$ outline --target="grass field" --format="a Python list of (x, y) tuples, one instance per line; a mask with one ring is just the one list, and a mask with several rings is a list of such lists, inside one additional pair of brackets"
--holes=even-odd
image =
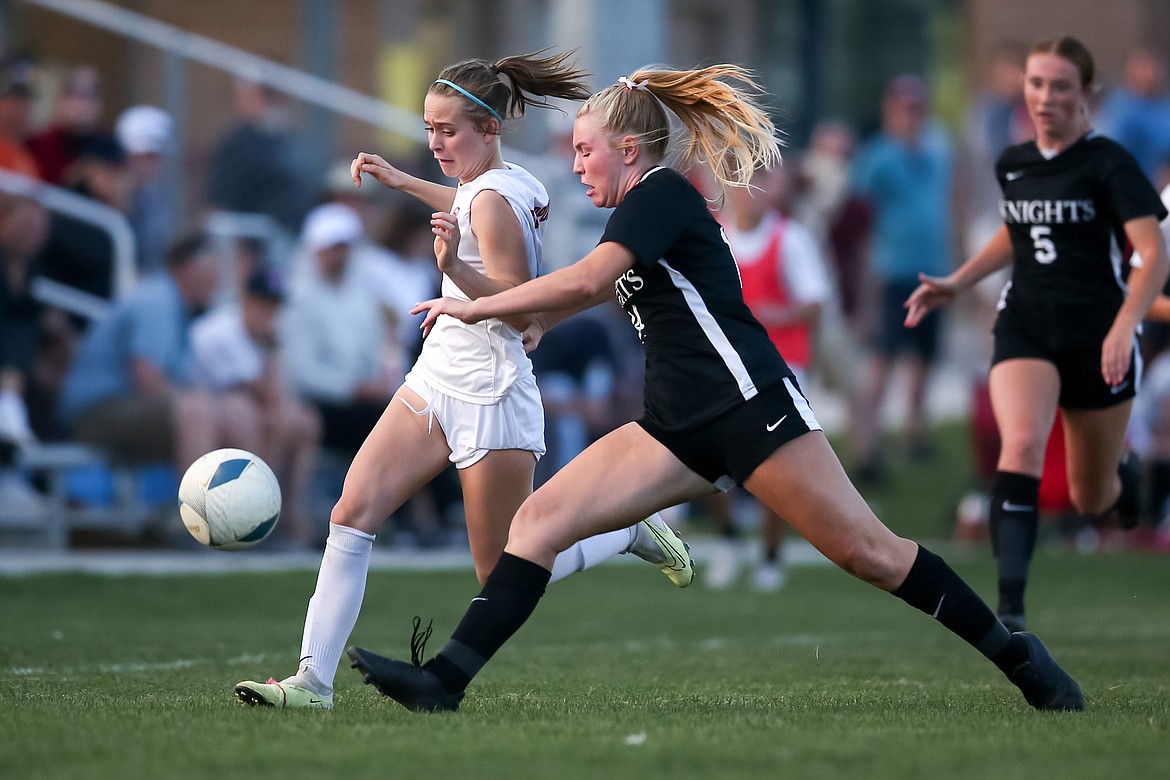
[[(1047, 552), (1037, 560), (1031, 624), (1084, 686), (1091, 707), (1087, 714), (1036, 714), (989, 663), (922, 614), (825, 566), (797, 567), (784, 591), (768, 597), (745, 589), (676, 591), (645, 565), (605, 566), (553, 586), (535, 616), (474, 683), (459, 714), (420, 717), (380, 697), (346, 667), (338, 673), (336, 708), (329, 713), (245, 709), (230, 694), (236, 680), (288, 674), (295, 662), (305, 606), (316, 572), (154, 577), (67, 574), (0, 579), (0, 676), (5, 694), (0, 743), (0, 776), (13, 778), (456, 777), (488, 778), (811, 777), (1165, 778), (1170, 770), (1170, 559), (1135, 554), (1082, 557)], [(440, 647), (476, 589), (470, 572), (416, 573), (373, 572), (354, 641), (404, 657), (414, 614), (436, 619), (431, 653)], [(954, 557), (960, 572), (982, 593), (991, 592), (992, 566), (983, 550)]]

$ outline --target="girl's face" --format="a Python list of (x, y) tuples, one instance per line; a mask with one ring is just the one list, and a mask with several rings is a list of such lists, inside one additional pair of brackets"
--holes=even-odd
[(1053, 142), (1076, 140), (1087, 128), (1089, 91), (1081, 85), (1080, 71), (1071, 61), (1052, 53), (1034, 53), (1027, 59), (1024, 78), (1024, 95), (1029, 114), (1036, 128), (1038, 139), (1042, 145), (1049, 145)]
[(477, 129), (475, 122), (463, 111), (466, 101), (460, 97), (427, 93), (424, 102), (424, 121), (428, 138), (428, 145), (444, 174), (463, 182), (471, 181), (490, 167), (494, 151), (498, 144), (498, 135)]
[(619, 204), (630, 187), (632, 171), (626, 160), (626, 149), (617, 147), (618, 139), (600, 127), (591, 113), (576, 118), (573, 134), (574, 162), (573, 172), (580, 177), (582, 184), (588, 188), (586, 194), (597, 208), (612, 208)]

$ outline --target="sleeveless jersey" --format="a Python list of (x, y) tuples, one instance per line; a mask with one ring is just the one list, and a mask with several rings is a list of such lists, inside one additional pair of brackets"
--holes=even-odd
[(711, 215), (702, 196), (680, 173), (666, 167), (649, 170), (612, 212), (600, 242), (615, 242), (634, 254), (636, 264), (614, 283), (618, 302), (627, 313), (643, 345), (646, 357), (644, 412), (646, 419), (665, 430), (683, 430), (710, 420), (752, 398), (761, 390), (792, 375), (765, 331), (744, 303), (738, 270), (721, 227)]
[[(753, 254), (749, 253), (735, 231), (728, 231), (728, 236), (739, 270), (745, 303), (754, 311), (763, 306), (784, 307), (792, 304), (794, 299), (785, 280), (783, 248), (787, 225), (785, 218), (772, 214), (765, 217), (767, 230), (769, 235), (763, 248)], [(807, 367), (811, 359), (811, 334), (809, 325), (803, 323), (783, 326), (765, 326), (768, 335), (790, 366)]]
[(996, 172), (1003, 194), (999, 209), (1009, 232), (1013, 248), (1013, 271), (999, 302), (1000, 319), (1044, 338), (1052, 349), (1070, 349), (1100, 343), (1110, 328), (1127, 293), (1122, 266), (1126, 244), (1124, 222), (1149, 215), (1161, 220), (1167, 214), (1158, 195), (1131, 155), (1114, 141), (1091, 133), (1048, 160), (1032, 141), (1007, 148), (997, 161)]
[[(532, 375), (532, 365), (523, 348), (520, 332), (498, 319), (488, 319), (475, 324), (466, 324), (452, 317), (441, 314), (425, 342), (415, 367), (431, 384), (446, 394), (470, 403), (491, 404), (503, 399), (517, 380)], [(493, 190), (504, 197), (512, 208), (524, 234), (529, 270), (534, 278), (539, 272), (542, 230), (548, 216), (548, 198), (543, 185), (523, 168), (508, 163), (506, 169), (489, 170), (470, 182), (459, 185), (452, 208), (460, 229), (459, 258), (481, 273), (486, 272), (476, 237), (471, 229), (471, 206), (475, 197), (484, 190)], [(442, 296), (466, 300), (470, 298), (445, 274), (440, 288)]]

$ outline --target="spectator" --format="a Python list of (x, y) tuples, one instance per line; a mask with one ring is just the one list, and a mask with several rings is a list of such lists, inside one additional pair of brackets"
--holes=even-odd
[(846, 413), (846, 436), (849, 451), (855, 458), (860, 451), (856, 432), (863, 426), (858, 422), (867, 411), (861, 408), (860, 381), (862, 313), (859, 301), (866, 277), (865, 250), (872, 227), (872, 210), (867, 202), (851, 193), (850, 172), (856, 141), (852, 128), (842, 122), (830, 120), (818, 123), (811, 135), (809, 149), (800, 162), (796, 197), (792, 203), (793, 218), (806, 228), (816, 241), (831, 285), (830, 293), (822, 304), (820, 320), (814, 336), (815, 369), (824, 388), (836, 392), (844, 401)]
[(251, 275), (238, 302), (226, 302), (194, 322), (191, 335), (195, 383), (215, 396), (217, 406), (232, 407), (231, 417), (248, 427), (235, 432), (245, 448), (260, 454), (276, 473), (284, 491), (281, 534), (298, 545), (316, 545), (324, 535), (324, 528), (314, 528), (308, 513), (308, 492), (320, 443), (321, 425), (317, 413), (292, 396), (283, 385), (277, 357), (276, 320), (284, 300), (284, 287), (272, 272), (260, 267)]
[[(816, 241), (808, 230), (782, 213), (789, 200), (790, 184), (786, 169), (779, 167), (754, 173), (750, 188), (733, 189), (729, 194), (729, 213), (721, 215), (724, 231), (739, 270), (744, 300), (792, 371), (799, 386), (807, 388), (814, 352), (814, 336), (826, 301), (830, 296), (830, 285)], [(765, 591), (779, 590), (785, 581), (781, 556), (784, 524), (780, 517), (761, 503), (759, 521), (763, 549), (752, 581), (756, 588)], [(739, 566), (731, 562), (738, 551), (727, 494), (713, 494), (711, 501), (725, 503), (725, 508), (714, 513), (729, 525), (724, 530), (725, 547), (714, 559), (709, 578), (713, 587), (729, 584)]]
[(994, 51), (981, 87), (972, 100), (964, 125), (967, 129), (964, 160), (964, 180), (969, 184), (963, 189), (966, 227), (966, 253), (972, 254), (984, 245), (1003, 222), (998, 209), (1001, 193), (994, 175), (994, 164), (1000, 153), (1008, 146), (1023, 142), (1036, 133), (1024, 103), (1023, 92), (1023, 69), (1025, 53), (1019, 46), (1005, 42)]
[(8, 411), (0, 413), (9, 422), (0, 426), (20, 433), (9, 438), (26, 441), (34, 438), (52, 440), (61, 436), (56, 413), (57, 398), (75, 345), (76, 333), (66, 314), (61, 310), (42, 304), (32, 293), (36, 278), (43, 276), (45, 248), (51, 223), (49, 212), (36, 200), (30, 198), (0, 195), (0, 267), (4, 270), (0, 284), (0, 365), (6, 376), (1, 383), (11, 394), (3, 404)]
[(799, 162), (798, 196), (793, 200), (793, 217), (806, 227), (817, 241), (834, 284), (837, 307), (846, 318), (850, 328), (854, 328), (859, 308), (858, 303), (865, 273), (863, 249), (872, 225), (871, 208), (851, 191), (850, 174), (856, 140), (853, 130), (842, 122), (830, 120), (819, 123), (812, 131), (809, 148)]
[(530, 354), (535, 374), (540, 385), (545, 418), (546, 455), (537, 463), (536, 484), (543, 484), (598, 437), (615, 426), (614, 396), (619, 367), (607, 328), (598, 313), (584, 312), (565, 321), (546, 333), (540, 340), (539, 347)]
[(206, 237), (194, 234), (180, 239), (168, 252), (167, 273), (144, 281), (132, 293), (116, 302), (111, 313), (88, 330), (66, 380), (59, 409), (66, 426), (77, 439), (105, 449), (120, 461), (132, 463), (173, 462), (180, 474), (199, 456), (218, 447), (236, 445), (234, 433), (247, 428), (249, 422), (230, 418), (230, 409), (213, 402), (209, 395), (192, 387), (189, 329), (193, 316), (207, 307), (216, 285), (219, 262)]
[(858, 421), (864, 424), (858, 434), (861, 461), (858, 477), (871, 480), (881, 476), (880, 414), (895, 360), (903, 353), (910, 352), (908, 407), (904, 433), (911, 456), (923, 456), (929, 452), (925, 399), (928, 376), (936, 357), (940, 326), (937, 312), (933, 312), (914, 330), (903, 328), (904, 302), (917, 286), (918, 273), (941, 274), (950, 268), (950, 214), (952, 173), (950, 145), (942, 132), (930, 123), (927, 87), (918, 76), (900, 75), (889, 81), (882, 101), (882, 131), (861, 150), (854, 169), (854, 186), (874, 207), (875, 229), (872, 245), (872, 268), (876, 283), (875, 330), (864, 407), (871, 412)]
[[(114, 246), (110, 234), (100, 226), (65, 213), (54, 213), (49, 240), (45, 250), (45, 276), (95, 296), (108, 299), (114, 296)], [(125, 153), (116, 139), (109, 137), (92, 140), (71, 166), (70, 189), (124, 215), (129, 208), (132, 184)]]
[[(1136, 395), (1127, 436), (1128, 443), (1144, 463), (1145, 494), (1144, 519), (1161, 525), (1165, 540), (1170, 541), (1170, 495), (1170, 331), (1164, 325), (1170, 317), (1170, 289), (1165, 289), (1149, 313), (1150, 318), (1160, 320), (1146, 324), (1163, 326), (1157, 329), (1147, 327), (1147, 333), (1152, 331), (1156, 334), (1148, 365), (1142, 380), (1141, 392)], [(1170, 245), (1170, 216), (1160, 222), (1164, 240)], [(1170, 211), (1170, 183), (1159, 193), (1164, 206)]]
[(435, 296), (439, 292), (440, 276), (435, 263), (429, 208), (412, 199), (400, 202), (392, 211), (383, 229), (377, 245), (367, 245), (358, 257), (363, 274), (383, 305), (393, 333), (388, 345), (392, 353), (387, 359), (402, 367), (394, 371), (400, 379), (405, 376), (407, 366), (412, 364), (422, 346), (422, 335), (419, 327), (423, 315), (410, 315), (410, 309), (418, 302)]
[(126, 110), (120, 115), (115, 127), (116, 136), (126, 154), (131, 187), (128, 206), (128, 218), (136, 238), (137, 266), (141, 274), (148, 275), (164, 271), (166, 249), (174, 235), (177, 218), (165, 176), (164, 166), (167, 155), (171, 153), (173, 120), (168, 113), (154, 106), (138, 105)]
[(0, 73), (0, 170), (7, 170), (33, 178), (40, 178), (40, 169), (35, 159), (26, 147), (26, 137), (28, 129), (30, 107), (33, 96), (32, 69), (30, 64), (23, 62), (16, 62), (5, 65)]
[(1156, 181), (1160, 169), (1170, 157), (1170, 96), (1165, 92), (1166, 62), (1161, 53), (1147, 46), (1138, 46), (1130, 51), (1126, 59), (1124, 83), (1109, 94), (1101, 104), (1096, 124), (1099, 132), (1117, 141), (1135, 157), (1143, 171), (1152, 181)]
[(28, 146), (38, 164), (43, 178), (51, 184), (65, 186), (72, 178), (71, 167), (93, 143), (107, 143), (111, 138), (110, 134), (101, 129), (102, 99), (100, 80), (96, 69), (81, 65), (65, 75), (55, 107), (55, 118), (48, 128), (28, 139)]
[(7, 512), (35, 514), (43, 509), (43, 503), (27, 479), (13, 464), (13, 456), (19, 449), (35, 442), (36, 438), (31, 424), (27, 399), (34, 388), (34, 364), (41, 337), (44, 308), (31, 294), (31, 283), (35, 273), (36, 256), (47, 235), (48, 220), (43, 208), (36, 201), (3, 195), (0, 199), (0, 501)]
[(210, 162), (207, 199), (214, 208), (235, 212), (267, 214), (287, 230), (294, 231), (299, 227), (316, 192), (304, 170), (302, 150), (288, 126), (288, 106), (283, 96), (268, 85), (238, 79), (235, 83), (235, 106), (237, 118), (216, 143)]
[(305, 220), (301, 243), (310, 263), (295, 278), (281, 341), (287, 349), (286, 367), (294, 388), (322, 414), (324, 446), (354, 454), (374, 426), (398, 385), (398, 378), (385, 370), (383, 359), (388, 336), (386, 322), (376, 295), (352, 261), (352, 249), (363, 237), (361, 220), (351, 208), (340, 204), (325, 204), (314, 209)]

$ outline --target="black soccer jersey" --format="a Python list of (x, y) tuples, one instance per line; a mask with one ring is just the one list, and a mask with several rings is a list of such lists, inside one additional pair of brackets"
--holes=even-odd
[(738, 270), (721, 228), (709, 212), (702, 196), (681, 174), (669, 168), (656, 168), (647, 173), (614, 210), (599, 243), (616, 242), (635, 254), (635, 265), (614, 284), (618, 301), (630, 318), (646, 351), (645, 417), (665, 430), (680, 430), (708, 421), (791, 374), (764, 330), (744, 302)]
[(1000, 304), (1000, 320), (1014, 322), (1045, 339), (1052, 349), (1077, 348), (1101, 341), (1110, 328), (1127, 292), (1123, 279), (1124, 222), (1144, 216), (1162, 218), (1167, 214), (1160, 198), (1131, 155), (1113, 140), (1091, 133), (1050, 159), (1046, 159), (1032, 141), (1007, 148), (997, 161), (996, 172), (1003, 194), (999, 209), (1009, 231), (1014, 252), (1013, 272)]

